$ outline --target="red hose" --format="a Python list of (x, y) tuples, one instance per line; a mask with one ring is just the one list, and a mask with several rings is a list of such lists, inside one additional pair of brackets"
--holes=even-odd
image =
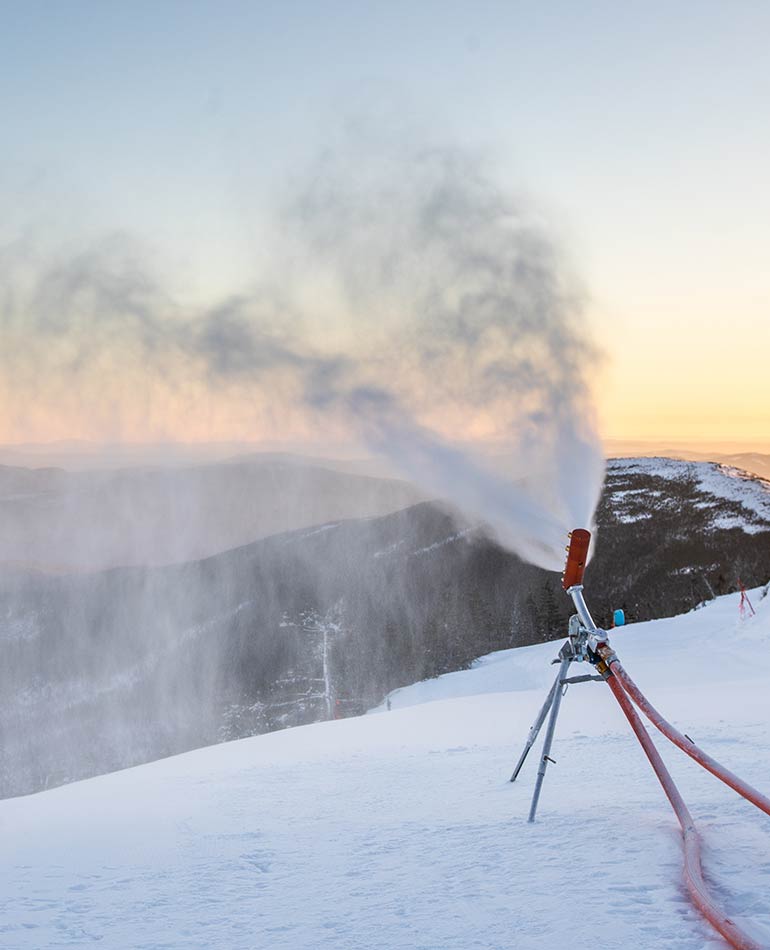
[(770, 799), (746, 783), (700, 749), (664, 719), (660, 713), (652, 706), (633, 681), (617, 659), (612, 662), (611, 670), (633, 701), (650, 721), (670, 740), (703, 767), (761, 810), (770, 816)]
[[(703, 881), (700, 857), (700, 839), (691, 815), (658, 752), (617, 676), (610, 675), (607, 682), (637, 737), (670, 802), (682, 829), (684, 848), (684, 880), (691, 897), (698, 908), (715, 929), (737, 950), (762, 950), (762, 946), (744, 932), (713, 903)], [(619, 664), (613, 663), (613, 671)]]

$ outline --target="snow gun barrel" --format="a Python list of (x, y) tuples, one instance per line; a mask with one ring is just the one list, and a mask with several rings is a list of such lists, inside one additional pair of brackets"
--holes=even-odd
[(584, 600), (582, 582), (590, 545), (591, 533), (585, 529), (577, 528), (570, 532), (570, 543), (567, 549), (567, 558), (564, 572), (562, 576), (562, 586), (572, 599), (581, 622), (587, 630), (594, 632), (598, 629)]
[(590, 532), (584, 529), (578, 528), (569, 533), (570, 543), (567, 549), (567, 558), (564, 572), (562, 576), (562, 585), (564, 590), (569, 591), (573, 586), (581, 585), (586, 564), (591, 536)]

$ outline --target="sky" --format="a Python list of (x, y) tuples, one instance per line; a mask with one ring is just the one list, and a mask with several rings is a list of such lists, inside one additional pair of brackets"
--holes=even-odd
[[(603, 438), (629, 440), (770, 443), (770, 181), (770, 61), (766, 55), (770, 5), (758, 2), (419, 2), (193, 2), (0, 2), (0, 114), (4, 115), (0, 159), (0, 244), (8, 299), (8, 271), (29, 249), (56, 256), (120, 234), (142, 243), (178, 299), (195, 306), (241, 292), (270, 261), (276, 239), (268, 208), (327, 150), (337, 146), (346, 128), (360, 122), (430, 145), (448, 144), (483, 156), (502, 186), (533, 203), (586, 294), (586, 335), (595, 335), (603, 352), (588, 369)], [(87, 402), (100, 399), (92, 389), (78, 400), (56, 400), (40, 381), (42, 371), (19, 376), (0, 392), (13, 405), (0, 422), (0, 443), (88, 437), (208, 439), (245, 438), (249, 413), (231, 393), (193, 419), (177, 396), (144, 391), (131, 425), (110, 429), (109, 412), (90, 428)], [(144, 384), (136, 374), (109, 391), (110, 401), (132, 400)], [(24, 341), (24, 328), (16, 326), (15, 346)]]

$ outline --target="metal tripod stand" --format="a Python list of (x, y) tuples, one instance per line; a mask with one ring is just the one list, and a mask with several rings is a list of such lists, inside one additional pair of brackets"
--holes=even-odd
[[(579, 612), (570, 618), (567, 639), (560, 649), (558, 657), (553, 663), (559, 663), (559, 670), (542, 707), (528, 734), (525, 746), (511, 777), (511, 783), (516, 780), (530, 750), (536, 741), (544, 722), (548, 719), (542, 754), (536, 779), (528, 820), (534, 822), (548, 763), (554, 762), (550, 754), (561, 703), (566, 686), (575, 683), (604, 680), (607, 675), (602, 675), (604, 665), (596, 652), (596, 647), (607, 640), (606, 633), (595, 626), (582, 596), (582, 585), (575, 585), (567, 590)], [(570, 663), (587, 661), (596, 665), (600, 673), (568, 677)]]

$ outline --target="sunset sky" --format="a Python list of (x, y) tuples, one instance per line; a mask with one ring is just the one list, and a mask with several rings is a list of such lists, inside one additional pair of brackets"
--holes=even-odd
[[(196, 305), (239, 292), (255, 278), (274, 243), (266, 208), (325, 149), (334, 147), (346, 123), (368, 121), (433, 145), (447, 142), (484, 155), (503, 186), (532, 204), (564, 253), (587, 295), (588, 324), (606, 354), (591, 373), (604, 438), (770, 443), (770, 56), (770, 5), (764, 2), (431, 2), (291, 2), (0, 2), (0, 110), (3, 120), (0, 160), (0, 295), (8, 312), (12, 269), (23, 268), (30, 253), (56, 256), (121, 233), (143, 243), (180, 300)], [(250, 409), (232, 392), (220, 394), (193, 418), (184, 384), (162, 393), (110, 363), (85, 391), (65, 397), (30, 368), (1, 389), (0, 443), (70, 438), (243, 439), (251, 433)], [(0, 329), (23, 346), (25, 328), (1, 318)]]

